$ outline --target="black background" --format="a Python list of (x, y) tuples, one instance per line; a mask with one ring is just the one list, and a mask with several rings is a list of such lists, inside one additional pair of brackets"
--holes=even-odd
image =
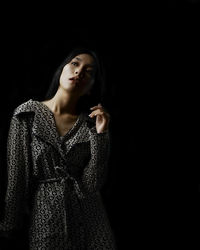
[[(94, 6), (69, 6), (48, 4), (48, 8), (39, 6), (23, 6), (24, 11), (15, 11), (14, 7), (3, 23), (1, 38), (1, 138), (1, 193), (0, 200), (2, 205), (6, 187), (6, 165), (5, 161), (7, 133), (12, 112), (17, 105), (34, 97), (40, 97), (44, 94), (49, 82), (56, 67), (65, 56), (66, 52), (75, 44), (87, 44), (97, 50), (102, 57), (106, 68), (107, 76), (107, 102), (111, 117), (112, 150), (110, 159), (108, 179), (102, 193), (119, 249), (130, 249), (138, 247), (155, 247), (161, 249), (166, 246), (191, 245), (197, 232), (194, 227), (198, 217), (195, 212), (199, 206), (199, 195), (198, 191), (199, 175), (193, 176), (196, 171), (195, 156), (198, 148), (192, 140), (197, 135), (195, 131), (197, 120), (195, 113), (197, 105), (197, 88), (199, 81), (199, 54), (198, 43), (199, 21), (197, 9), (192, 12), (189, 8), (190, 3), (184, 5), (177, 2), (165, 11), (152, 8), (138, 11), (126, 5), (117, 5), (109, 7), (101, 4)], [(9, 243), (2, 239), (1, 248), (5, 242), (12, 250), (14, 245), (22, 250), (23, 235), (21, 231), (15, 240)], [(178, 7), (185, 7), (182, 13)]]
[(168, 7), (171, 8), (187, 8), (187, 9), (191, 8), (195, 8), (199, 7), (199, 5), (200, 1), (198, 0), (168, 0)]

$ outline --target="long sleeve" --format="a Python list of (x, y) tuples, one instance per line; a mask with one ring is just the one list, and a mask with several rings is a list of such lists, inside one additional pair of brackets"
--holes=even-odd
[(90, 129), (90, 139), (91, 157), (87, 165), (84, 169), (82, 179), (83, 186), (86, 191), (87, 192), (91, 193), (92, 192), (99, 191), (103, 185), (105, 181), (107, 176), (108, 166), (108, 162), (110, 154), (110, 138), (109, 129), (105, 132), (101, 133), (97, 133), (96, 128), (94, 127)]
[(14, 115), (11, 120), (8, 134), (7, 143), (7, 171), (8, 175), (7, 184), (7, 189), (5, 199), (5, 205), (3, 221), (0, 224), (0, 231), (1, 235), (5, 235), (5, 233), (9, 233), (13, 231), (21, 228), (23, 221), (23, 216), (27, 208), (26, 206), (28, 198), (29, 190), (29, 181), (30, 157), (29, 144), (28, 127), (25, 119), (20, 119)]

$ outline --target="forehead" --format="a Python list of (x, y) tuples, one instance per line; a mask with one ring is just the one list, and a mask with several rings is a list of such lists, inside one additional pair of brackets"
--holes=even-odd
[(94, 65), (95, 63), (94, 58), (89, 54), (79, 54), (75, 56), (72, 60), (74, 60), (74, 59), (79, 61), (85, 64), (89, 64)]

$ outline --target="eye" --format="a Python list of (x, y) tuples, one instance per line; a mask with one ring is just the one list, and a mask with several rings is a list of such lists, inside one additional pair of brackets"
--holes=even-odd
[(89, 69), (85, 71), (91, 75), (95, 74), (94, 73), (94, 70)]
[(70, 63), (76, 66), (79, 64), (76, 62), (72, 62)]

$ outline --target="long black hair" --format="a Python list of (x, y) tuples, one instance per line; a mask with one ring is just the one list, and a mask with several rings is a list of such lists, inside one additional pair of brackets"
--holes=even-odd
[(70, 62), (73, 58), (79, 54), (88, 54), (92, 56), (95, 62), (95, 68), (96, 66), (95, 75), (95, 80), (93, 85), (90, 90), (90, 95), (86, 94), (82, 96), (80, 96), (77, 105), (77, 109), (78, 113), (84, 111), (84, 112), (88, 112), (89, 108), (96, 105), (100, 103), (104, 106), (105, 106), (104, 102), (105, 84), (106, 79), (105, 78), (105, 68), (104, 68), (102, 60), (96, 51), (83, 47), (77, 47), (73, 49), (57, 68), (53, 76), (52, 80), (48, 89), (45, 95), (45, 100), (48, 100), (52, 98), (56, 93), (58, 89), (59, 85), (60, 76), (62, 72), (64, 66)]

